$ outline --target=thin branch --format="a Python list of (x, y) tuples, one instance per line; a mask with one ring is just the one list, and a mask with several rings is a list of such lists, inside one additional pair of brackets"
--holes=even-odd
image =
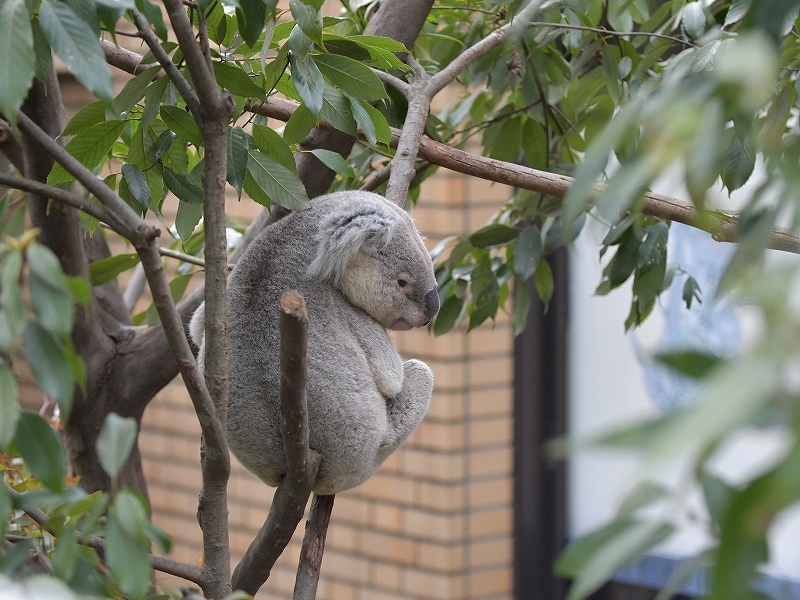
[[(167, 574), (173, 575), (202, 586), (204, 582), (204, 571), (201, 567), (154, 555), (150, 555), (154, 569)], [(25, 514), (51, 535), (57, 538), (54, 529), (49, 525), (50, 520), (46, 513), (36, 508), (23, 508)], [(99, 537), (85, 534), (78, 532), (78, 540), (80, 544), (87, 546), (102, 554), (105, 550), (105, 540)], [(23, 496), (4, 482), (6, 490), (12, 499), (19, 501)]]
[(293, 595), (293, 600), (314, 600), (316, 596), (327, 533), (335, 497), (334, 495), (327, 495), (319, 496), (314, 494), (306, 526), (305, 534), (301, 550)]
[(161, 255), (173, 258), (175, 258), (184, 262), (204, 267), (205, 265), (205, 261), (197, 257), (159, 246), (158, 250)]
[(197, 95), (189, 83), (183, 76), (166, 52), (155, 35), (150, 29), (146, 20), (135, 10), (131, 10), (134, 22), (142, 37), (146, 44), (177, 89), (185, 101), (190, 110), (195, 113), (199, 110), (200, 102)]
[(146, 277), (141, 262), (135, 267), (133, 272), (123, 293), (123, 301), (128, 311), (132, 311), (138, 300), (142, 295), (146, 281)]
[(105, 54), (107, 63), (124, 71), (135, 75), (141, 73), (154, 64), (142, 64), (143, 56), (119, 46), (107, 40), (101, 40), (101, 45)]
[(25, 178), (11, 176), (0, 172), (0, 185), (52, 199), (77, 209), (108, 225), (111, 229), (123, 236), (128, 230), (126, 225), (118, 221), (114, 215), (101, 206), (93, 203), (82, 196), (73, 192), (41, 183), (37, 181)]
[(163, 0), (174, 32), (184, 56), (191, 78), (203, 109), (212, 113), (218, 109), (222, 100), (221, 95), (218, 90), (213, 70), (209, 69), (204, 54), (195, 40), (193, 28), (181, 0)]
[(155, 238), (159, 233), (157, 229), (149, 226), (115, 193), (92, 172), (65, 150), (58, 143), (39, 127), (24, 113), (20, 112), (18, 116), (18, 127), (48, 153), (54, 160), (60, 164), (103, 204), (109, 213), (113, 213), (118, 221), (120, 228), (124, 228), (124, 236), (133, 242), (137, 237), (141, 240)]
[(544, 27), (564, 29), (586, 31), (614, 37), (649, 37), (663, 39), (673, 41), (689, 47), (698, 47), (696, 43), (673, 36), (662, 34), (640, 31), (619, 32), (602, 28), (566, 24), (562, 23), (542, 22), (533, 21), (528, 24), (532, 27)]
[(402, 93), (407, 98), (410, 92), (410, 87), (408, 83), (393, 75), (384, 71), (378, 70), (380, 69), (371, 68), (374, 74), (384, 83), (393, 87)]
[(391, 172), (391, 161), (379, 170), (372, 173), (370, 176), (359, 189), (363, 191), (373, 191), (388, 180)]
[(287, 472), (276, 490), (268, 517), (233, 573), (233, 589), (240, 589), (254, 596), (268, 578), (272, 567), (290, 540), (303, 515), (322, 458), (320, 454), (310, 449), (306, 395), (307, 369), (307, 336), (308, 318), (303, 297), (298, 292), (291, 290), (283, 293), (281, 297), (280, 334), (280, 389), (281, 431), (286, 458)]
[[(464, 174), (563, 199), (574, 180), (570, 177), (526, 167), (465, 152), (424, 137), (420, 142), (419, 156), (430, 163)], [(648, 215), (681, 223), (707, 231), (719, 241), (736, 242), (735, 230), (738, 219), (737, 213), (724, 213), (713, 211), (705, 211), (701, 220), (695, 208), (682, 200), (646, 191), (643, 195), (645, 202), (641, 212)], [(248, 108), (253, 112), (282, 121), (287, 121), (299, 105), (293, 101), (271, 98), (269, 104), (259, 103)], [(800, 254), (800, 236), (789, 230), (775, 228), (769, 248)], [(400, 130), (392, 128), (391, 147), (396, 148), (401, 135)], [(323, 119), (317, 127), (324, 130), (335, 130), (333, 126)], [(596, 190), (602, 189), (602, 184), (596, 184)]]
[(415, 78), (410, 87), (408, 94), (408, 109), (398, 145), (386, 190), (386, 198), (400, 206), (404, 206), (407, 200), (408, 188), (415, 172), (413, 167), (426, 125), (431, 103), (436, 94), (457, 78), (460, 73), (476, 60), (481, 57), (513, 35), (517, 34), (527, 27), (532, 18), (546, 0), (529, 0), (528, 4), (507, 24), (492, 32), (480, 41), (464, 51), (437, 74), (429, 77), (410, 55), (407, 60), (415, 72)]
[(483, 39), (463, 52), (438, 73), (431, 77), (430, 89), (434, 95), (440, 91), (447, 85), (456, 79), (460, 73), (476, 60), (486, 54), (491, 50), (505, 41), (508, 37), (516, 35), (529, 26), (533, 16), (537, 13), (546, 0), (530, 0), (526, 6), (508, 23), (488, 35)]

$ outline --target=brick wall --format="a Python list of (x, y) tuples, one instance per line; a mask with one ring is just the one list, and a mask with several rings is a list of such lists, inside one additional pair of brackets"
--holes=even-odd
[[(486, 324), (466, 335), (455, 331), (435, 339), (423, 329), (393, 334), (402, 356), (423, 358), (435, 372), (436, 384), (429, 412), (420, 427), (368, 483), (336, 497), (323, 564), (318, 599), (323, 600), (398, 600), (402, 599), (509, 598), (512, 584), (512, 384), (511, 335), (508, 317), (502, 313), (495, 324)], [(200, 531), (194, 516), (200, 484), (199, 461), (199, 427), (181, 381), (177, 379), (153, 401), (144, 414), (140, 443), (155, 522), (174, 538), (173, 558), (193, 562), (201, 559)], [(442, 171), (426, 182), (413, 214), (430, 247), (448, 235), (480, 228), (510, 194), (508, 188)], [(234, 462), (229, 488), (232, 555), (237, 562), (265, 518), (274, 492)], [(277, 564), (258, 598), (291, 598), (303, 526), (302, 522), (291, 544)], [(165, 576), (160, 581), (167, 585), (183, 585)]]

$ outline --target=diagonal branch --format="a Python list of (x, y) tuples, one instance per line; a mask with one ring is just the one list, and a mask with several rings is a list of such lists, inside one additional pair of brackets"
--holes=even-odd
[(126, 226), (118, 221), (115, 216), (103, 207), (93, 203), (78, 194), (33, 180), (25, 178), (11, 176), (0, 172), (0, 185), (49, 198), (70, 206), (88, 214), (105, 224), (122, 236), (126, 230)]
[(107, 63), (131, 74), (136, 75), (153, 66), (153, 64), (142, 64), (143, 56), (119, 46), (107, 40), (101, 40), (101, 46), (105, 54)]
[[(183, 98), (189, 108), (193, 113), (197, 113), (200, 107), (200, 102), (197, 95), (188, 82), (180, 72), (149, 27), (147, 21), (135, 10), (131, 11), (136, 26), (145, 42)], [(131, 61), (131, 56), (126, 58)]]

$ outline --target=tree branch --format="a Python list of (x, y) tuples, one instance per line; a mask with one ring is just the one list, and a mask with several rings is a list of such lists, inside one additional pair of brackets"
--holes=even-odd
[(216, 82), (213, 70), (209, 68), (204, 55), (195, 38), (194, 30), (181, 0), (163, 0), (174, 32), (184, 56), (195, 89), (201, 105), (201, 110), (212, 113), (219, 109), (222, 100)]
[(123, 71), (136, 75), (153, 66), (153, 64), (142, 64), (143, 56), (119, 46), (107, 40), (101, 40), (101, 45), (105, 55), (107, 63)]
[(372, 68), (373, 73), (384, 83), (393, 87), (402, 93), (407, 99), (410, 93), (410, 87), (408, 83), (393, 75), (384, 71), (378, 69)]
[(413, 167), (416, 159), (418, 150), (427, 122), (431, 102), (437, 93), (454, 80), (469, 65), (502, 43), (510, 36), (516, 34), (526, 27), (545, 0), (529, 0), (528, 4), (509, 22), (463, 52), (437, 74), (429, 77), (419, 67), (414, 65), (415, 77), (406, 94), (408, 101), (408, 110), (392, 164), (392, 168), (386, 190), (386, 198), (400, 206), (405, 206), (409, 186), (415, 172)]
[[(419, 157), (430, 163), (447, 168), (453, 171), (563, 199), (574, 180), (570, 177), (468, 153), (424, 137), (420, 142)], [(651, 192), (645, 192), (642, 210), (644, 214), (685, 224), (711, 233), (717, 241), (736, 242), (737, 238), (735, 231), (738, 218), (737, 213), (725, 213), (718, 211), (704, 211), (702, 219), (693, 206), (678, 199)], [(286, 122), (300, 104), (287, 100), (272, 98), (268, 104), (259, 103), (248, 108), (253, 112)], [(773, 231), (773, 238), (769, 247), (773, 249), (800, 254), (800, 237), (795, 232), (778, 228)], [(392, 128), (391, 147), (396, 148), (402, 134), (401, 130)], [(322, 130), (336, 129), (326, 121), (321, 121), (318, 126)], [(603, 184), (595, 184), (595, 192), (602, 191)]]
[(306, 526), (306, 530), (301, 550), (299, 563), (294, 587), (293, 600), (314, 600), (316, 597), (327, 532), (335, 497), (334, 495), (327, 495), (319, 496), (314, 494)]
[(113, 230), (121, 235), (127, 230), (124, 224), (120, 223), (115, 219), (114, 215), (101, 206), (93, 203), (81, 195), (59, 188), (41, 183), (41, 182), (21, 177), (16, 177), (0, 173), (0, 185), (10, 188), (15, 189), (55, 200), (61, 203), (77, 209), (89, 215), (106, 224)]
[(307, 336), (308, 318), (303, 296), (291, 289), (281, 295), (280, 336), (280, 390), (281, 430), (287, 464), (287, 472), (276, 490), (268, 517), (233, 574), (233, 589), (240, 589), (254, 596), (268, 578), (272, 567), (290, 540), (302, 516), (312, 488), (322, 456), (309, 448), (309, 436), (306, 394), (307, 370)]
[[(197, 95), (188, 82), (180, 72), (161, 45), (158, 39), (149, 28), (147, 21), (135, 10), (131, 10), (135, 24), (145, 42), (181, 95), (194, 115), (199, 111), (200, 103)], [(108, 57), (108, 50), (106, 54)]]
[[(201, 567), (150, 554), (152, 564), (154, 569), (168, 574), (176, 576), (201, 586), (204, 584), (204, 571)], [(57, 538), (54, 530), (49, 523), (50, 519), (44, 512), (36, 508), (24, 508), (23, 512), (32, 520), (50, 534)], [(105, 550), (105, 539), (96, 536), (88, 535), (78, 532), (78, 542), (93, 549), (102, 554)], [(6, 490), (12, 499), (18, 501), (22, 499), (22, 495), (4, 482)]]

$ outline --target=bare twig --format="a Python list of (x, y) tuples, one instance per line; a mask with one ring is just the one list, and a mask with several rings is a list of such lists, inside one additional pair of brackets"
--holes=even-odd
[(132, 311), (135, 305), (143, 292), (146, 281), (146, 277), (141, 262), (135, 267), (133, 272), (123, 293), (123, 301), (128, 311)]
[(280, 358), (280, 384), (281, 430), (287, 462), (287, 472), (275, 493), (268, 517), (233, 574), (233, 587), (254, 595), (269, 576), (271, 568), (290, 540), (302, 516), (312, 488), (322, 456), (309, 448), (309, 435), (306, 399), (307, 359), (306, 353), (308, 320), (303, 296), (292, 290), (282, 293), (280, 324), (281, 339)]
[(204, 267), (205, 265), (205, 261), (197, 257), (159, 246), (158, 250), (161, 255), (173, 258), (175, 258), (184, 262)]
[(306, 526), (294, 588), (293, 600), (314, 600), (316, 597), (327, 532), (335, 497), (334, 495), (327, 495), (319, 496), (314, 494)]
[[(202, 586), (204, 582), (204, 573), (202, 567), (176, 561), (163, 557), (151, 555), (152, 564), (154, 569), (168, 574), (173, 575)], [(31, 508), (24, 508), (23, 512), (46, 531), (55, 537), (55, 532), (49, 524), (49, 518), (41, 509)], [(101, 553), (105, 552), (105, 539), (96, 536), (86, 535), (78, 531), (78, 540), (80, 544), (87, 546)], [(4, 482), (7, 492), (15, 500), (21, 499), (22, 495)]]

